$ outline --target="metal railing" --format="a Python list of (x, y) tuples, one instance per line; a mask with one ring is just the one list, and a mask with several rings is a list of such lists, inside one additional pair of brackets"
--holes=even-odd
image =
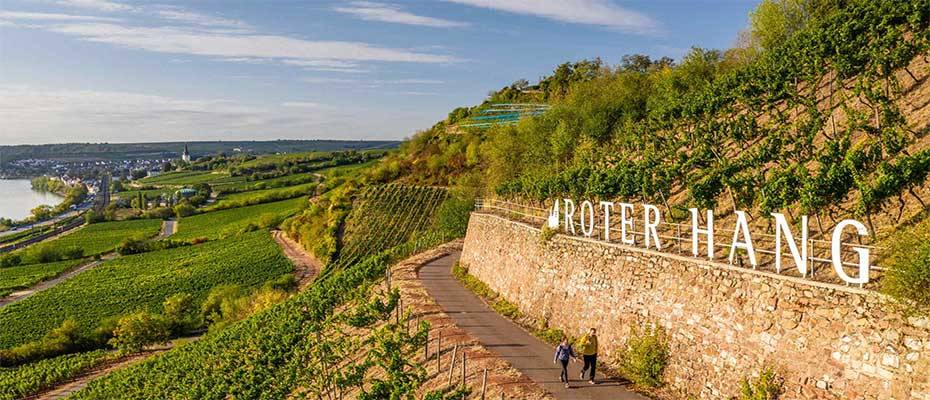
[[(775, 234), (750, 231), (758, 264), (753, 268), (745, 251), (738, 249), (733, 261), (729, 263), (729, 258), (735, 226), (731, 221), (714, 220), (714, 261), (727, 263), (733, 266), (765, 271), (787, 276), (801, 277), (819, 282), (849, 285), (837, 275), (832, 264), (831, 241), (823, 239), (824, 232), (812, 232), (808, 240), (807, 274), (803, 276), (795, 266), (793, 255), (789, 252), (786, 238), (782, 236), (781, 271), (775, 268)], [(690, 219), (685, 223), (660, 220), (656, 228), (662, 249), (650, 245), (649, 250), (691, 257), (701, 261), (707, 261), (707, 236), (703, 234), (697, 236), (698, 257), (693, 257), (693, 244)], [(492, 198), (478, 198), (475, 205), (475, 211), (486, 212), (539, 227), (547, 224), (552, 209), (532, 204)], [(593, 228), (590, 236), (582, 234), (578, 208), (575, 213), (574, 221), (575, 233), (567, 232), (565, 221), (560, 217), (559, 233), (622, 245), (629, 245), (620, 241), (623, 230), (620, 226), (619, 210), (615, 209), (611, 214), (610, 228), (606, 232), (602, 223), (604, 219), (601, 210), (595, 209), (593, 221), (586, 228)], [(843, 242), (840, 247), (843, 260), (856, 258), (855, 248), (869, 248), (871, 261), (879, 258), (884, 248), (867, 244)], [(644, 249), (646, 233), (642, 223), (642, 207), (637, 207), (639, 213), (633, 215), (634, 227), (626, 230), (627, 238), (633, 237), (635, 248)], [(869, 270), (870, 282), (859, 287), (872, 287), (885, 269), (870, 262)], [(858, 274), (858, 263), (842, 260), (842, 267), (848, 275)], [(706, 229), (706, 221), (700, 221), (699, 228)], [(745, 241), (741, 234), (737, 240)], [(604, 236), (609, 231), (609, 237)]]

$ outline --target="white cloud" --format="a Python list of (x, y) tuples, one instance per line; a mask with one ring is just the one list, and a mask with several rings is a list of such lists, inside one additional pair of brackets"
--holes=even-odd
[[(410, 127), (390, 133), (384, 125), (386, 116), (371, 111), (372, 118), (357, 118), (358, 112), (370, 112), (362, 109), (346, 110), (320, 103), (296, 101), (267, 106), (262, 106), (221, 99), (186, 99), (127, 92), (74, 90), (46, 90), (23, 87), (0, 86), (0, 120), (4, 121), (0, 131), (0, 139), (4, 144), (35, 143), (85, 142), (90, 138), (96, 141), (125, 142), (178, 140), (211, 140), (295, 138), (335, 138), (358, 139), (369, 137), (399, 137)], [(415, 121), (417, 116), (405, 115)]]
[(355, 83), (359, 80), (351, 79), (340, 78), (320, 77), (307, 77), (305, 78), (301, 78), (302, 82), (313, 84), (346, 84)]
[(252, 27), (248, 24), (242, 21), (213, 16), (190, 11), (178, 7), (168, 6), (160, 6), (154, 10), (154, 14), (161, 18), (177, 22), (185, 23), (198, 26), (220, 28), (228, 28), (245, 32), (251, 31)]
[(29, 12), (0, 11), (0, 20), (14, 20), (37, 21), (118, 21), (117, 19), (113, 18), (83, 15), (78, 15), (55, 13)]
[(334, 10), (343, 13), (352, 15), (362, 20), (369, 21), (375, 21), (393, 23), (408, 25), (433, 27), (442, 28), (451, 28), (464, 27), (469, 25), (468, 23), (437, 18), (419, 15), (404, 11), (396, 5), (363, 1), (352, 2), (347, 5), (335, 7)]
[(402, 49), (380, 47), (360, 42), (332, 41), (315, 41), (276, 35), (250, 34), (235, 34), (223, 32), (193, 30), (176, 27), (137, 27), (104, 23), (74, 23), (47, 26), (50, 31), (73, 36), (86, 41), (112, 44), (130, 48), (162, 53), (210, 56), (233, 60), (273, 60), (281, 62), (326, 65), (338, 65), (343, 62), (374, 61), (424, 63), (449, 63), (459, 61), (451, 56), (410, 51)]
[(90, 9), (107, 12), (126, 11), (134, 10), (135, 7), (128, 5), (106, 0), (60, 0), (56, 3), (61, 5), (66, 6)]
[(320, 106), (320, 104), (315, 102), (285, 102), (281, 104), (284, 107), (307, 108), (316, 108)]
[(656, 32), (658, 28), (658, 23), (647, 15), (620, 7), (607, 0), (445, 0), (450, 2), (520, 14), (537, 16), (563, 22), (601, 26), (632, 33), (647, 34)]

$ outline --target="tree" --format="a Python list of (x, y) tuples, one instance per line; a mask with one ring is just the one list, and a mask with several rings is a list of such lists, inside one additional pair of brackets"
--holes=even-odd
[(132, 180), (137, 180), (145, 178), (148, 174), (146, 170), (142, 169), (138, 169), (130, 171), (130, 176)]
[(197, 327), (200, 323), (197, 307), (192, 296), (187, 293), (179, 293), (166, 298), (163, 304), (165, 318), (169, 326), (169, 330), (175, 335), (185, 335)]
[(180, 217), (184, 217), (192, 215), (197, 211), (194, 206), (187, 202), (182, 202), (173, 207), (176, 216)]
[(170, 337), (170, 332), (164, 317), (151, 314), (145, 311), (138, 311), (119, 319), (116, 329), (113, 332), (113, 337), (109, 340), (109, 344), (123, 353), (136, 353), (140, 352), (148, 345), (162, 343), (167, 343)]

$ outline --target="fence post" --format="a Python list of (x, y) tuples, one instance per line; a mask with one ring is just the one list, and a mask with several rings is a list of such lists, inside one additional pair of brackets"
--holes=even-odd
[(455, 364), (458, 345), (456, 344), (453, 349), (451, 361), (450, 365), (450, 369), (448, 381), (448, 386), (452, 386), (451, 385), (453, 381)]
[(442, 340), (441, 330), (438, 330), (437, 335), (437, 350), (436, 354), (437, 362), (437, 375), (442, 372), (441, 371), (441, 358), (442, 344), (441, 340)]
[(462, 387), (465, 388), (466, 386), (466, 372), (467, 374), (466, 365), (466, 354), (464, 349), (463, 348), (462, 357)]
[(482, 383), (481, 396), (481, 400), (485, 400), (486, 398), (487, 380), (488, 376), (488, 372), (487, 368), (485, 368), (483, 374)]

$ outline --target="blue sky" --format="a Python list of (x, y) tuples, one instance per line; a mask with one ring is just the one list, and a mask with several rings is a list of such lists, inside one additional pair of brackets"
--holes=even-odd
[(756, 2), (744, 1), (495, 0), (380, 1), (214, 0), (192, 1), (42, 0), (0, 0), (0, 144), (67, 142), (108, 142), (267, 139), (400, 139), (432, 125), (454, 107), (479, 103), (489, 91), (524, 77), (532, 82), (561, 62), (596, 57), (615, 65), (623, 54), (640, 53), (679, 59), (690, 47), (723, 48), (731, 46)]

